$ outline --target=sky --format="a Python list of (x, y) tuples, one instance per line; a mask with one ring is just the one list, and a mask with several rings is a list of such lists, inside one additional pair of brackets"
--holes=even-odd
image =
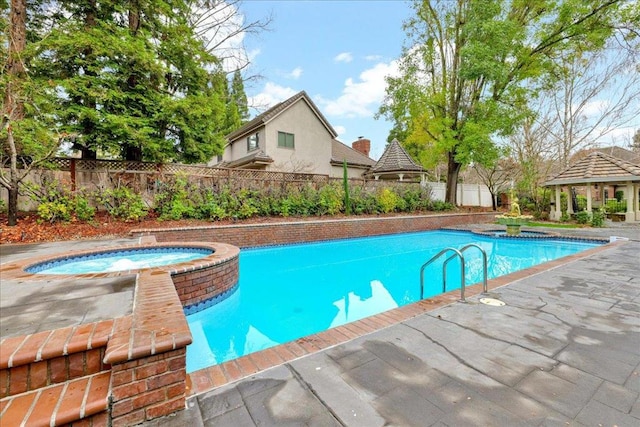
[[(246, 0), (239, 3), (240, 16), (247, 22), (273, 17), (269, 29), (258, 34), (244, 34), (241, 39), (251, 64), (243, 70), (243, 76), (261, 76), (245, 82), (245, 88), (251, 108), (252, 117), (304, 89), (338, 134), (338, 140), (348, 145), (362, 136), (371, 140), (370, 158), (378, 159), (383, 153), (392, 124), (383, 117), (375, 118), (385, 96), (385, 76), (397, 74), (397, 61), (407, 38), (401, 24), (412, 14), (410, 3), (402, 0)], [(597, 143), (601, 146), (616, 145), (623, 146), (640, 126), (640, 113), (630, 122), (610, 132)], [(596, 99), (585, 110), (594, 114), (610, 100)]]
[(396, 61), (400, 57), (405, 36), (401, 25), (411, 12), (409, 3), (401, 0), (303, 1), (268, 1), (248, 0), (241, 3), (240, 10), (249, 22), (272, 15), (271, 30), (257, 35), (247, 35), (243, 40), (251, 61), (250, 67), (244, 71), (244, 75), (262, 75), (257, 81), (244, 83), (250, 104), (261, 108), (251, 110), (252, 116), (304, 89), (338, 134), (338, 140), (348, 145), (362, 136), (371, 140), (371, 157), (377, 159), (381, 156), (392, 124), (383, 118), (374, 119), (385, 95), (385, 76), (397, 71)]

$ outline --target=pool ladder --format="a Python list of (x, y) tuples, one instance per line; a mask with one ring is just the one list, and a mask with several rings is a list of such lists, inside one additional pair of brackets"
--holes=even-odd
[(487, 294), (487, 256), (485, 250), (478, 245), (473, 243), (466, 245), (459, 250), (451, 247), (446, 248), (442, 250), (428, 261), (422, 265), (420, 272), (420, 300), (424, 299), (424, 269), (446, 253), (453, 252), (453, 254), (446, 259), (443, 264), (443, 293), (446, 292), (446, 266), (450, 260), (456, 257), (460, 258), (461, 272), (461, 302), (466, 302), (465, 297), (465, 259), (463, 253), (468, 249), (474, 247), (480, 250), (483, 258), (483, 293)]

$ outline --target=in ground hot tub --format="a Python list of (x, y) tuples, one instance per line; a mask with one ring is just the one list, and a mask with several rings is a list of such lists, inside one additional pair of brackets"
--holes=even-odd
[(28, 266), (25, 271), (36, 274), (76, 274), (99, 273), (137, 270), (165, 266), (201, 259), (214, 253), (214, 248), (182, 247), (163, 246), (159, 247), (153, 247), (122, 249), (118, 249), (102, 252), (81, 254), (47, 261)]

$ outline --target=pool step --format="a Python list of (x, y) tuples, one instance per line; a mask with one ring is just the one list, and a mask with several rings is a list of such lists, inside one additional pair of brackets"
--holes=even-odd
[(107, 426), (109, 421), (108, 417), (111, 372), (105, 371), (72, 380), (61, 384), (57, 384), (0, 399), (0, 424), (4, 426), (17, 426), (21, 425), (36, 427), (74, 425), (79, 424), (85, 426)]

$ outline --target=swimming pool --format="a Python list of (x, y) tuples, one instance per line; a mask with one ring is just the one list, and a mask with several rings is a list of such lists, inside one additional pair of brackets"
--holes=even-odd
[[(420, 293), (420, 267), (444, 247), (459, 248), (469, 243), (476, 243), (486, 251), (488, 263), (488, 278), (493, 278), (594, 247), (599, 243), (543, 239), (515, 239), (486, 237), (466, 232), (446, 231), (421, 232), (242, 250), (240, 254), (240, 281), (238, 289), (226, 299), (207, 309), (187, 316), (194, 342), (187, 348), (187, 371), (191, 372), (305, 336), (417, 301)], [(467, 285), (480, 282), (482, 278), (482, 258), (479, 250), (465, 251)], [(442, 262), (436, 262), (425, 271), (425, 298), (442, 292)], [(448, 291), (460, 286), (459, 262), (453, 259), (448, 265), (447, 274)]]

